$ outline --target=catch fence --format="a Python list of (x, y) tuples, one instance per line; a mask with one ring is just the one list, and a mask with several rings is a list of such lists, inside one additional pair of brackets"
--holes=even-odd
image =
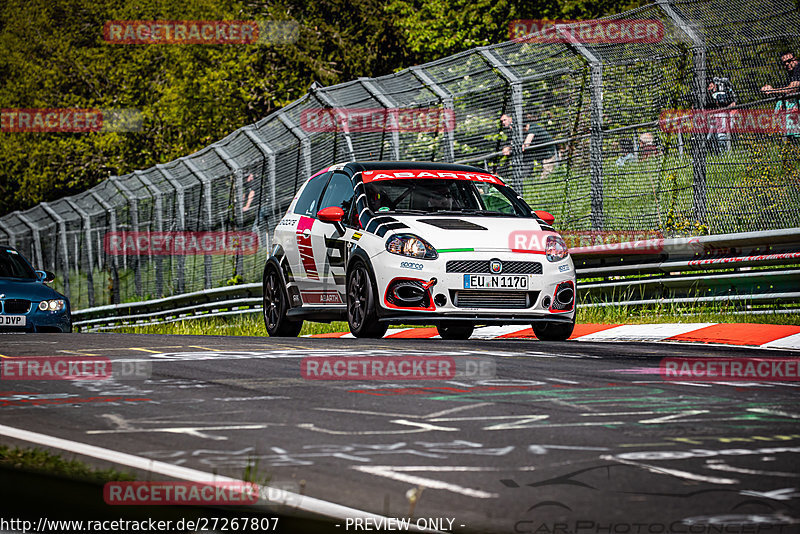
[[(577, 38), (574, 24), (557, 25), (555, 39), (523, 38), (472, 50), (383, 77), (359, 79), (332, 87), (315, 86), (296, 102), (192, 155), (123, 176), (109, 178), (92, 189), (0, 218), (0, 242), (16, 247), (38, 266), (56, 272), (55, 287), (69, 296), (75, 309), (158, 298), (238, 284), (258, 283), (271, 246), (271, 233), (303, 180), (331, 164), (355, 160), (416, 160), (468, 163), (495, 172), (512, 184), (533, 207), (554, 213), (558, 230), (571, 232), (644, 231), (666, 237), (730, 233), (800, 227), (800, 132), (790, 122), (778, 127), (685, 129), (666, 119), (709, 109), (708, 83), (719, 77), (735, 92), (735, 107), (711, 115), (726, 118), (768, 115), (795, 104), (793, 99), (762, 92), (763, 85), (786, 86), (787, 71), (778, 58), (783, 51), (800, 52), (800, 14), (794, 2), (769, 0), (661, 0), (601, 21), (606, 27), (646, 21), (660, 26), (659, 37), (622, 42), (604, 42)], [(255, 237), (255, 245), (233, 254), (159, 254), (152, 236), (182, 236), (202, 249), (203, 239), (220, 253), (219, 232), (237, 234), (235, 246)], [(385, 124), (410, 118), (411, 126), (395, 128)], [(383, 127), (375, 128), (376, 110), (385, 111)], [(137, 247), (136, 236), (145, 236), (146, 250)], [(366, 128), (361, 120), (366, 115), (374, 120)]]

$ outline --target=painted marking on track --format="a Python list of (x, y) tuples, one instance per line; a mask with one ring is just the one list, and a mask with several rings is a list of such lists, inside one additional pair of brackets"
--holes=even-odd
[(531, 423), (541, 421), (549, 418), (549, 415), (534, 414), (530, 415), (485, 416), (467, 417), (445, 418), (430, 419), (434, 422), (478, 421), (507, 420), (516, 420), (513, 422), (493, 424), (483, 427), (483, 430), (510, 430), (532, 428)]
[(423, 486), (427, 489), (439, 489), (470, 497), (483, 499), (500, 497), (497, 493), (492, 493), (477, 489), (470, 488), (434, 479), (413, 475), (406, 474), (406, 472), (417, 470), (423, 472), (429, 470), (429, 466), (356, 466), (351, 466), (352, 469), (362, 472), (395, 480), (419, 486)]
[(125, 428), (110, 430), (90, 430), (85, 432), (88, 434), (111, 434), (134, 433), (163, 433), (184, 434), (200, 438), (215, 440), (228, 440), (227, 436), (219, 436), (205, 433), (206, 431), (243, 430), (264, 429), (271, 425), (264, 424), (257, 425), (243, 425), (211, 426), (156, 428)]
[(128, 350), (139, 351), (157, 354), (161, 352), (162, 351), (158, 351), (145, 348), (140, 348), (132, 347)]
[(775, 410), (766, 409), (760, 408), (748, 408), (747, 411), (757, 413), (761, 413), (769, 415), (773, 415), (795, 419), (800, 419), (800, 414), (796, 414)]
[[(11, 438), (71, 452), (165, 476), (187, 481), (205, 483), (217, 483), (222, 482), (241, 483), (242, 481), (214, 473), (209, 473), (156, 460), (141, 457), (87, 444), (7, 426), (0, 424), (0, 434)], [(343, 520), (350, 518), (371, 518), (371, 521), (388, 519), (382, 516), (307, 496), (287, 491), (279, 492), (285, 498), (281, 501), (270, 499), (269, 487), (259, 486), (259, 493), (268, 504), (276, 504), (287, 505), (300, 510), (304, 510), (331, 518)], [(265, 510), (275, 512), (271, 506)]]
[(793, 473), (757, 470), (742, 468), (731, 466), (720, 460), (708, 460), (706, 463), (706, 467), (710, 469), (729, 472), (765, 476), (771, 476), (795, 478), (800, 477), (800, 473)]
[(85, 349), (73, 350), (61, 349), (57, 351), (57, 352), (69, 354), (73, 354), (81, 356), (99, 356), (101, 355), (95, 353), (87, 352), (88, 349), (84, 350)]
[(458, 428), (436, 426), (427, 423), (410, 421), (403, 419), (390, 420), (391, 423), (402, 425), (418, 427), (413, 429), (396, 430), (366, 431), (341, 431), (322, 428), (310, 423), (302, 423), (297, 425), (298, 428), (333, 435), (383, 435), (404, 434), (434, 431), (460, 431)]
[(603, 455), (599, 458), (609, 461), (615, 461), (627, 465), (638, 467), (654, 473), (672, 476), (679, 478), (701, 482), (706, 482), (714, 484), (739, 484), (739, 480), (725, 478), (711, 477), (674, 469), (660, 467), (619, 458), (611, 455)]
[(201, 346), (187, 346), (187, 348), (194, 348), (216, 352), (221, 352), (219, 351), (221, 350), (212, 348)]
[(658, 424), (683, 418), (701, 414), (710, 413), (710, 410), (688, 410), (681, 412), (656, 418), (639, 420), (638, 422), (644, 424)]
[(547, 454), (548, 449), (568, 450), (587, 451), (596, 451), (603, 452), (611, 450), (605, 447), (595, 447), (575, 446), (553, 445), (528, 445), (528, 452), (536, 455)]

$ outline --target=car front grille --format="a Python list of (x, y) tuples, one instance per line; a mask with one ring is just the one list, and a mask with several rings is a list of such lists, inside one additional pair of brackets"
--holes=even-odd
[(3, 302), (3, 309), (4, 313), (9, 314), (23, 314), (28, 313), (31, 307), (31, 301), (23, 299), (8, 299)]
[(452, 292), (451, 299), (455, 307), (462, 308), (518, 309), (527, 309), (534, 305), (538, 297), (539, 291), (501, 291), (479, 290), (457, 290)]
[(451, 260), (446, 263), (446, 272), (451, 273), (493, 274), (542, 274), (542, 264), (538, 262), (528, 261), (506, 261), (502, 262), (502, 273), (491, 273), (490, 260)]

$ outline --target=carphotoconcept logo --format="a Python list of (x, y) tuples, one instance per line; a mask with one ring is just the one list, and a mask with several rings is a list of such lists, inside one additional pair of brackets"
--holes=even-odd
[(252, 255), (258, 252), (258, 235), (252, 232), (133, 232), (107, 232), (104, 237), (104, 249), (107, 254), (114, 255), (169, 255), (173, 256), (186, 255)]
[(12, 133), (87, 133), (136, 132), (142, 129), (142, 112), (135, 109), (58, 108), (5, 108), (0, 110), (0, 131)]
[(655, 19), (609, 19), (587, 20), (561, 20), (531, 19), (529, 20), (512, 20), (509, 25), (509, 39), (518, 41), (543, 44), (568, 42), (586, 44), (623, 43), (658, 43), (664, 39), (664, 26), (661, 20)]
[(302, 111), (300, 117), (301, 128), (305, 131), (315, 133), (343, 131), (356, 132), (382, 132), (386, 131), (407, 132), (447, 132), (455, 130), (455, 112), (451, 109), (435, 108), (310, 108)]
[(376, 357), (329, 356), (325, 357), (306, 357), (301, 360), (301, 375), (306, 380), (355, 380), (362, 381), (381, 380), (428, 380), (479, 379), (494, 378), (496, 374), (495, 363), (491, 358), (474, 357), (456, 358), (448, 356), (404, 356)]
[(166, 44), (237, 45), (268, 44), (288, 44), (297, 42), (299, 35), (299, 23), (294, 20), (251, 20), (247, 21), (237, 20), (112, 20), (106, 22), (103, 28), (103, 38), (106, 43), (113, 44), (140, 45)]

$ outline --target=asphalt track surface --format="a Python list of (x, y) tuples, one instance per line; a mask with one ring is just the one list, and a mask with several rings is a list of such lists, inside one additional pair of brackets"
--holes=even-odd
[[(7, 360), (23, 356), (105, 356), (115, 361), (146, 362), (152, 374), (148, 380), (3, 381), (0, 387), (0, 424), (207, 472), (241, 478), (249, 465), (275, 485), (340, 505), (392, 517), (409, 517), (408, 490), (424, 487), (413, 509), (413, 518), (451, 518), (456, 532), (507, 532), (543, 534), (800, 533), (800, 382), (714, 383), (663, 381), (657, 369), (663, 357), (800, 357), (800, 352), (680, 344), (543, 342), (532, 340), (415, 340), (293, 339), (105, 334), (0, 335), (0, 354)], [(302, 359), (316, 357), (450, 356), (461, 362), (481, 358), (495, 365), (495, 378), (424, 381), (323, 381), (302, 378)], [(333, 532), (356, 531), (337, 520)], [(31, 445), (0, 435), (0, 443)], [(88, 461), (106, 468), (110, 463), (90, 457)]]

